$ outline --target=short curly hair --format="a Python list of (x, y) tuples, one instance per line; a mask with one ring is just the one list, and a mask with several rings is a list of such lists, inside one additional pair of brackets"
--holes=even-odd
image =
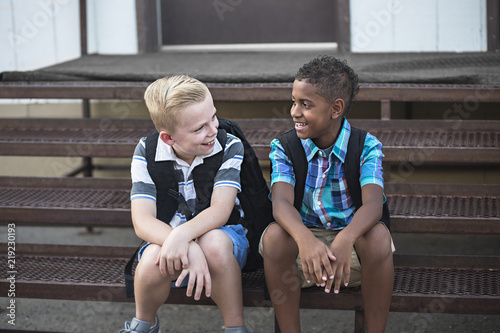
[(348, 112), (359, 89), (358, 81), (358, 77), (352, 68), (348, 66), (346, 61), (340, 60), (331, 56), (319, 56), (308, 63), (304, 64), (298, 71), (295, 77), (296, 80), (300, 81), (304, 80), (316, 87), (316, 93), (326, 99), (329, 104), (338, 98), (342, 98), (345, 102), (344, 115)]

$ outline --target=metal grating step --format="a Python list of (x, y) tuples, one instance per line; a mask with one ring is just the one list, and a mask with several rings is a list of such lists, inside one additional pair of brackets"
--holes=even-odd
[[(130, 157), (140, 138), (150, 133), (154, 128), (150, 119), (5, 119), (0, 126), (0, 153), (4, 155), (117, 157)], [(385, 162), (407, 161), (417, 157), (428, 162), (495, 163), (500, 159), (500, 123), (495, 121), (469, 121), (465, 122), (436, 120), (391, 120), (389, 121), (352, 119), (351, 125), (367, 130), (378, 138), (384, 146)], [(272, 119), (237, 119), (245, 135), (256, 151), (258, 157), (262, 160), (268, 159), (269, 143), (280, 134), (294, 126), (289, 118), (274, 118)]]
[(396, 195), (386, 194), (390, 204), (391, 215), (406, 216), (424, 216), (445, 217), (476, 218), (500, 218), (500, 197), (478, 196), (446, 196), (430, 195), (426, 196), (420, 195)]
[[(16, 259), (16, 282), (30, 281), (43, 282), (85, 284), (124, 284), (123, 270), (128, 260), (123, 258), (102, 258), (24, 255), (18, 255)], [(500, 269), (485, 268), (481, 269), (433, 268), (419, 267), (395, 267), (395, 274), (394, 293), (441, 295), (494, 296), (500, 296)], [(243, 288), (264, 288), (264, 277), (263, 270), (249, 273), (243, 273)], [(5, 280), (9, 275), (3, 270), (0, 277)], [(7, 256), (2, 256), (5, 261)]]
[[(0, 177), (0, 223), (16, 223), (30, 225), (46, 224), (51, 225), (115, 226), (130, 227), (130, 179), (122, 178), (24, 178)], [(500, 234), (500, 185), (430, 184), (387, 183), (385, 190), (391, 213), (391, 230), (395, 232), (425, 232), (491, 234)]]
[(129, 190), (122, 190), (116, 189), (112, 190), (100, 189), (74, 189), (58, 188), (50, 189), (28, 188), (8, 188), (0, 187), (0, 207), (35, 208), (58, 208), (62, 209), (73, 208), (96, 209), (130, 209), (130, 197)]

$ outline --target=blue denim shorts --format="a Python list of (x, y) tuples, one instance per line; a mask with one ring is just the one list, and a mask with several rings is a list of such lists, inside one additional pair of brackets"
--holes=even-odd
[[(238, 224), (239, 225), (225, 225), (219, 228), (229, 236), (233, 244), (233, 253), (241, 269), (243, 268), (246, 263), (248, 252), (249, 247), (249, 243), (246, 237), (246, 229), (242, 225)], [(151, 244), (148, 241), (139, 251), (138, 256), (138, 260), (140, 260), (145, 248)], [(179, 287), (183, 287), (187, 286), (188, 281), (188, 277), (187, 275)], [(175, 287), (175, 281), (172, 282), (172, 287)]]

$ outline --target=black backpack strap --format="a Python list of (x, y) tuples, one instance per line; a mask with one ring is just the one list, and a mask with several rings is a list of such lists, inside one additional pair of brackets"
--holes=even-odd
[(294, 206), (299, 212), (301, 207), (305, 188), (305, 183), (308, 165), (306, 156), (301, 142), (296, 133), (296, 129), (292, 129), (278, 136), (278, 139), (284, 149), (286, 154), (292, 162), (295, 177), (294, 198)]
[[(362, 154), (367, 133), (366, 131), (351, 126), (351, 132), (344, 164), (345, 169), (347, 186), (351, 197), (352, 198), (356, 208), (362, 207), (362, 193), (360, 181), (360, 166), (361, 154)], [(383, 206), (383, 212), (381, 220), (387, 227), (390, 231), (390, 215), (387, 200)]]
[(170, 189), (178, 193), (178, 182), (175, 175), (174, 165), (174, 161), (164, 161), (156, 162), (155, 160), (158, 141), (159, 137), (159, 133), (156, 131), (147, 136), (146, 141), (146, 156), (148, 172), (156, 186), (157, 192), (157, 199), (156, 203), (157, 209), (157, 218), (166, 223), (169, 223), (178, 208), (178, 202), (176, 197), (168, 193)]
[(348, 190), (356, 208), (362, 207), (362, 194), (360, 180), (360, 161), (367, 132), (357, 128), (351, 127), (351, 131), (344, 163), (344, 167), (347, 185)]
[(211, 196), (213, 191), (214, 181), (216, 175), (222, 164), (225, 146), (227, 141), (227, 132), (219, 128), (217, 138), (222, 148), (222, 151), (208, 158), (205, 158), (202, 164), (196, 167), (193, 171), (193, 177), (196, 193), (196, 202), (195, 211), (192, 216), (196, 216), (200, 212), (210, 206)]
[(138, 247), (133, 254), (127, 263), (124, 270), (124, 274), (126, 291), (126, 295), (129, 299), (134, 297), (134, 276), (132, 272), (133, 265), (137, 256), (138, 253), (145, 242), (143, 241)]

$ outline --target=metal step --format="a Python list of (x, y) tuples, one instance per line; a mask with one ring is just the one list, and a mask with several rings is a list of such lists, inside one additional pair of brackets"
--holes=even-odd
[[(0, 177), (0, 223), (12, 223), (27, 225), (115, 226), (131, 227), (129, 190), (131, 186), (130, 178), (54, 178)], [(452, 184), (424, 184), (388, 183), (385, 187), (385, 191), (391, 213), (391, 232), (421, 232), (461, 234), (500, 234), (500, 185)]]
[[(414, 163), (418, 165), (425, 163), (460, 163), (464, 164), (495, 163), (500, 162), (500, 121), (389, 120), (391, 121), (354, 119), (349, 122), (354, 126), (367, 130), (382, 142), (385, 163)], [(140, 138), (149, 134), (155, 128), (149, 119), (4, 119), (0, 124), (0, 154), (16, 156), (70, 156), (93, 157), (117, 157), (130, 158)], [(290, 119), (240, 119), (236, 120), (241, 127), (247, 139), (253, 147), (260, 160), (268, 160), (270, 142), (277, 136), (294, 126)]]

